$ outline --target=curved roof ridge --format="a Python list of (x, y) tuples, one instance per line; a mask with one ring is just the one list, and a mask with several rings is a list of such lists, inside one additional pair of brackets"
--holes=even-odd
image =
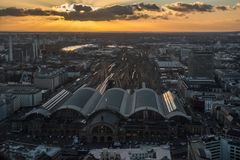
[(89, 87), (82, 87), (81, 89), (81, 87), (77, 89), (73, 94), (74, 94), (82, 90), (90, 90), (94, 92), (98, 92), (95, 88)]
[(33, 114), (40, 114), (44, 116), (45, 117), (51, 116), (50, 115), (51, 113), (47, 110), (43, 108), (35, 108), (30, 111), (31, 112), (26, 113), (24, 117), (26, 118), (27, 117)]
[[(138, 89), (134, 92), (133, 97), (133, 101), (132, 105), (133, 109), (133, 113), (132, 114), (138, 111), (143, 110), (147, 108), (154, 111), (159, 112), (160, 112), (158, 108), (159, 108), (158, 106), (156, 92), (153, 90), (149, 88), (140, 88), (142, 89)], [(149, 95), (150, 97), (154, 98), (155, 102), (153, 102), (157, 104), (147, 104), (147, 105), (143, 103), (147, 103), (148, 103), (147, 101), (143, 102), (138, 102), (138, 100), (143, 100), (141, 99), (140, 99), (137, 97), (140, 92), (145, 92), (145, 94), (148, 92), (152, 93), (155, 96), (153, 97), (151, 96), (153, 95)], [(142, 103), (142, 104), (139, 105), (139, 103)]]
[(168, 119), (178, 116), (184, 117), (189, 120), (191, 120), (191, 116), (189, 116), (184, 113), (180, 111), (176, 110), (176, 111), (171, 112), (166, 115), (167, 119)]
[(58, 109), (53, 112), (56, 112), (60, 110), (67, 109), (69, 109), (74, 110), (78, 112), (83, 116), (85, 116), (82, 112), (81, 108), (77, 107), (79, 106), (73, 105), (64, 105), (58, 108)]
[(124, 91), (122, 92), (127, 92), (127, 91), (123, 89), (118, 87), (116, 87), (108, 89), (105, 93), (109, 91), (115, 90)]
[(141, 89), (136, 89), (134, 93), (135, 95), (135, 93), (143, 90), (150, 91), (155, 93), (155, 91), (153, 89), (149, 88), (139, 88)]
[(151, 110), (159, 113), (159, 110), (150, 106), (140, 106), (142, 107), (137, 107), (139, 108), (135, 109), (135, 112), (133, 114), (140, 111), (147, 110)]

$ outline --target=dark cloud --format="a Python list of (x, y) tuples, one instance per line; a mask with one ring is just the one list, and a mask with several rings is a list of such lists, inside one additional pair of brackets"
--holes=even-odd
[(0, 16), (48, 16), (52, 15), (59, 16), (64, 16), (64, 13), (59, 12), (51, 10), (43, 10), (38, 8), (34, 9), (21, 9), (13, 7), (9, 8), (3, 9), (0, 10)]
[(85, 21), (89, 20), (100, 21), (105, 21), (120, 19), (125, 19), (129, 16), (134, 15), (134, 10), (129, 6), (123, 6), (115, 5), (117, 6), (113, 6), (96, 10), (94, 11), (81, 13), (77, 12), (72, 12), (65, 14), (64, 18), (67, 20), (78, 20)]
[(51, 14), (51, 13), (48, 12), (50, 11), (46, 11), (36, 8), (38, 9), (32, 9), (24, 10), (24, 15), (31, 15), (35, 16), (33, 15), (39, 16), (39, 15), (43, 16), (47, 16)]
[(231, 9), (229, 7), (225, 6), (217, 6), (215, 7), (218, 11), (219, 10), (225, 11)]
[(174, 11), (183, 12), (212, 12), (214, 10), (214, 6), (213, 6), (209, 4), (205, 4), (200, 2), (190, 3), (184, 3), (179, 2), (175, 3), (166, 5), (167, 8)]
[(92, 11), (92, 7), (81, 4), (74, 4), (73, 9), (75, 9), (76, 12), (88, 12)]
[(154, 11), (158, 12), (161, 11), (160, 7), (159, 7), (155, 4), (149, 4), (139, 3), (141, 4), (127, 5), (123, 6), (119, 5), (110, 6), (110, 7), (101, 8), (97, 10), (94, 10), (82, 13), (76, 12), (71, 12), (69, 13), (64, 16), (66, 20), (80, 20), (84, 21), (88, 20), (101, 21), (120, 20), (133, 20), (143, 18), (145, 19), (150, 17), (149, 15), (145, 14), (136, 14), (136, 11), (143, 11), (145, 10), (150, 11)]
[(24, 16), (24, 10), (22, 9), (18, 9), (14, 7), (10, 7), (12, 8), (8, 8), (0, 10), (0, 16)]
[(187, 13), (194, 12), (213, 12), (217, 10), (224, 11), (232, 10), (240, 8), (240, 4), (238, 2), (236, 5), (232, 6), (223, 6), (225, 5), (218, 6), (214, 6), (209, 4), (201, 3), (203, 2), (188, 3), (176, 2), (178, 3), (174, 3), (166, 5), (165, 6), (165, 7), (171, 10), (179, 12), (183, 12)]
[[(57, 10), (52, 10), (32, 9), (28, 9), (10, 8), (0, 9), (0, 16), (58, 16), (62, 16), (60, 17), (66, 20), (87, 21), (100, 21), (123, 20), (131, 20), (152, 18), (153, 19), (162, 19), (167, 20), (170, 16), (181, 17), (186, 17), (186, 13), (197, 12), (212, 12), (218, 10), (222, 10), (222, 11), (240, 8), (240, 4), (231, 7), (227, 6), (212, 6), (212, 5), (199, 2), (191, 3), (183, 3), (179, 2), (170, 4), (160, 7), (155, 4), (148, 4), (142, 3), (130, 5), (116, 5), (98, 9), (94, 10), (93, 7), (87, 5), (76, 3), (70, 3), (72, 4), (67, 3), (62, 5), (55, 8)], [(149, 15), (147, 14), (152, 14), (144, 11), (149, 11), (156, 12), (157, 14)]]
[(125, 20), (132, 20), (143, 19), (147, 19), (151, 17), (152, 16), (150, 16), (146, 14), (138, 14), (136, 15), (132, 15), (126, 16)]
[(131, 20), (143, 18), (149, 18), (149, 15), (141, 13), (136, 13), (136, 11), (142, 11), (146, 10), (153, 11), (160, 11), (160, 9), (157, 5), (153, 4), (149, 4), (139, 3), (141, 4), (127, 5), (123, 6), (119, 5), (116, 5), (95, 10), (93, 10), (91, 6), (88, 6), (80, 4), (65, 4), (60, 6), (57, 11), (52, 10), (30, 9), (29, 9), (8, 8), (0, 10), (0, 16), (25, 16), (29, 15), (34, 16), (48, 16), (52, 15), (57, 16), (61, 16), (65, 18), (63, 19), (70, 20), (75, 20), (86, 21), (90, 20), (97, 21), (102, 21), (119, 20), (123, 19), (127, 20)]
[(141, 4), (132, 5), (133, 9), (140, 11), (144, 10), (153, 11), (160, 11), (160, 7), (159, 7), (155, 4), (149, 4), (139, 3)]

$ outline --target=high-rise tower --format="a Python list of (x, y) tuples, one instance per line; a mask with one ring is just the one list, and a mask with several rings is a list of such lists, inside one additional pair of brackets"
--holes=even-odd
[(190, 54), (189, 61), (189, 76), (193, 77), (194, 78), (199, 77), (203, 77), (212, 79), (213, 78), (214, 60), (213, 54), (212, 52), (200, 51), (194, 51)]
[(8, 61), (12, 62), (13, 60), (13, 48), (12, 37), (10, 34), (9, 39), (9, 50)]

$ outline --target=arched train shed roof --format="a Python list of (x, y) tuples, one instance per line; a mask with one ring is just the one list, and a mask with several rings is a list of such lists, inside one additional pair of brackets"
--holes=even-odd
[(74, 94), (63, 104), (64, 105), (60, 107), (55, 111), (58, 111), (64, 109), (72, 109), (79, 112), (84, 116), (86, 116), (90, 113), (97, 103), (101, 96), (101, 94), (93, 88), (85, 87), (86, 88), (81, 88), (74, 92)]
[(163, 107), (162, 108), (166, 118), (168, 119), (178, 116), (183, 117), (190, 120), (191, 118), (189, 115), (188, 117), (185, 111), (179, 101), (178, 98), (176, 98), (170, 91), (166, 91), (168, 92), (163, 93), (160, 98), (159, 98), (162, 103)]
[(126, 91), (120, 88), (113, 88), (108, 90), (107, 90), (101, 98), (94, 111), (92, 112), (95, 112), (101, 110), (111, 110), (115, 112), (117, 112), (123, 115), (121, 112), (121, 108), (123, 108), (127, 103), (127, 99), (129, 95)]
[[(171, 118), (180, 116), (190, 120), (192, 118), (186, 114), (183, 108), (179, 102), (177, 97), (169, 91), (166, 92), (161, 95), (157, 95), (157, 93), (151, 89), (147, 88), (137, 89), (133, 94), (129, 94), (127, 91), (120, 88), (113, 88), (108, 90), (102, 95), (97, 91), (92, 88), (87, 87), (78, 89), (75, 93), (74, 91), (73, 95), (61, 106), (54, 112), (65, 109), (69, 109), (74, 110), (81, 113), (84, 117), (97, 116), (98, 112), (104, 111), (108, 110), (113, 112), (111, 113), (116, 113), (116, 112), (126, 118), (130, 117), (132, 115), (137, 112), (148, 110), (153, 111), (159, 113), (163, 117), (167, 119), (171, 119)], [(39, 113), (45, 116), (49, 116), (50, 113), (45, 110), (39, 110), (32, 113)], [(28, 114), (32, 114), (31, 112)]]
[(157, 96), (156, 92), (151, 89), (147, 88), (143, 88), (135, 91), (133, 95), (131, 95), (128, 99), (128, 105), (124, 110), (125, 116), (129, 117), (130, 116), (137, 112), (144, 111), (144, 110), (148, 110), (153, 111), (158, 113), (162, 116), (164, 117), (161, 107), (162, 107), (160, 102), (159, 101), (158, 94)]
[(35, 108), (33, 109), (29, 112), (25, 114), (23, 118), (25, 118), (30, 117), (30, 116), (35, 114), (39, 115), (43, 115), (42, 116), (47, 118), (48, 117), (50, 116), (50, 112), (47, 110), (43, 108)]

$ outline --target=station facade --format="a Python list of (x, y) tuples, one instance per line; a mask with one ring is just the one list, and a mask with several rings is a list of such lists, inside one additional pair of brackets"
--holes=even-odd
[(86, 87), (79, 89), (70, 96), (60, 107), (50, 111), (40, 107), (29, 112), (22, 117), (21, 120), (15, 122), (15, 128), (21, 128), (21, 132), (39, 137), (49, 136), (54, 137), (71, 137), (78, 136), (81, 142), (92, 143), (105, 143), (133, 141), (141, 141), (154, 142), (163, 139), (185, 136), (188, 132), (188, 127), (191, 122), (191, 117), (187, 115), (176, 96), (169, 91), (166, 92), (161, 95), (156, 94), (156, 92), (148, 88), (136, 89), (133, 94), (129, 94), (129, 92), (120, 88), (112, 88), (106, 91), (103, 95), (94, 89), (92, 88)]

